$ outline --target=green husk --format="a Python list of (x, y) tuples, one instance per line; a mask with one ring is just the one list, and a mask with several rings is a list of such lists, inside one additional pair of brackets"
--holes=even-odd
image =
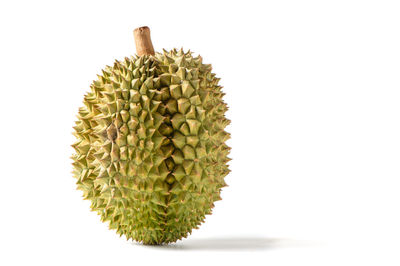
[(126, 58), (122, 61), (116, 61), (112, 67), (107, 66), (93, 83), (90, 92), (84, 96), (84, 107), (80, 108), (74, 134), (78, 140), (73, 146), (77, 152), (73, 155), (74, 176), (77, 180), (77, 188), (83, 191), (84, 198), (91, 201), (91, 209), (99, 214), (103, 222), (109, 222), (109, 227), (116, 230), (118, 234), (145, 244), (158, 244), (174, 242), (188, 235), (204, 221), (205, 215), (210, 214), (216, 200), (220, 200), (220, 191), (226, 184), (223, 179), (229, 172), (227, 164), (230, 148), (224, 143), (230, 136), (224, 129), (229, 123), (224, 114), (228, 108), (222, 99), (223, 95), (219, 81), (211, 71), (211, 66), (202, 63), (202, 57), (193, 57), (191, 52), (174, 51), (158, 53), (153, 56), (146, 55), (139, 57)]

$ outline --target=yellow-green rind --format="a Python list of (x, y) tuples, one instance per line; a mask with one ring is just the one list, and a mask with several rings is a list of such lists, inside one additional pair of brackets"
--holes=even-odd
[(227, 164), (229, 149), (225, 142), (230, 136), (224, 129), (229, 123), (224, 114), (228, 108), (222, 99), (223, 95), (219, 81), (211, 71), (211, 66), (202, 63), (202, 57), (193, 57), (190, 52), (174, 51), (158, 53), (154, 56), (131, 57), (117, 62), (111, 67), (107, 66), (93, 83), (90, 92), (84, 96), (84, 107), (80, 108), (74, 134), (78, 140), (73, 146), (77, 153), (73, 155), (74, 175), (77, 179), (77, 188), (83, 191), (84, 198), (91, 201), (91, 209), (99, 214), (104, 222), (108, 221), (111, 229), (116, 229), (117, 233), (145, 244), (158, 244), (174, 242), (188, 235), (204, 221), (205, 215), (210, 214), (216, 200), (220, 199), (221, 188), (225, 186), (224, 178), (229, 172)]

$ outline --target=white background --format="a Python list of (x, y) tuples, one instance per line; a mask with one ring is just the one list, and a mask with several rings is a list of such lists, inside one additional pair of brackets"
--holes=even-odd
[[(400, 265), (400, 259), (400, 167), (400, 7), (398, 1), (284, 1), (153, 1), (0, 1), (0, 108), (1, 112), (0, 265), (297, 265)], [(223, 190), (222, 198), (204, 224), (187, 239), (166, 247), (148, 247), (128, 242), (108, 229), (89, 208), (89, 202), (83, 201), (71, 174), (72, 128), (76, 113), (90, 84), (104, 66), (135, 53), (133, 28), (149, 25), (156, 50), (184, 47), (202, 55), (206, 63), (212, 63), (214, 71), (220, 77), (230, 109), (227, 115), (233, 122), (228, 130), (232, 135), (231, 172), (226, 180), (229, 186)]]

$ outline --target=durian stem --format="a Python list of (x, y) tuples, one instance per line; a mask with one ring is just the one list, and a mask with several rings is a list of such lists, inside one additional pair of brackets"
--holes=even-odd
[(134, 31), (134, 36), (136, 48), (136, 51), (138, 56), (149, 55), (155, 55), (154, 49), (151, 40), (150, 35), (150, 31), (149, 27), (145, 26), (137, 28)]

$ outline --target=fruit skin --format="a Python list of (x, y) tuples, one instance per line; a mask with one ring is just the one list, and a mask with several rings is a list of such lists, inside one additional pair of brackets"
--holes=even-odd
[(160, 244), (174, 242), (188, 235), (204, 221), (205, 215), (210, 214), (216, 200), (220, 200), (220, 191), (226, 184), (223, 179), (228, 173), (228, 154), (230, 149), (225, 143), (230, 134), (223, 130), (231, 122), (223, 116), (228, 108), (222, 99), (223, 95), (219, 81), (211, 71), (211, 65), (203, 64), (201, 56), (193, 57), (191, 52), (174, 51), (158, 53), (153, 56), (147, 56), (126, 58), (122, 61), (116, 61), (113, 67), (107, 66), (91, 85), (91, 91), (84, 96), (84, 107), (80, 108), (74, 134), (78, 140), (73, 146), (76, 152), (73, 156), (74, 175), (77, 180), (77, 188), (83, 191), (84, 199), (91, 200), (91, 209), (99, 214), (103, 222), (109, 222), (110, 229), (116, 229), (117, 233), (144, 244)]

